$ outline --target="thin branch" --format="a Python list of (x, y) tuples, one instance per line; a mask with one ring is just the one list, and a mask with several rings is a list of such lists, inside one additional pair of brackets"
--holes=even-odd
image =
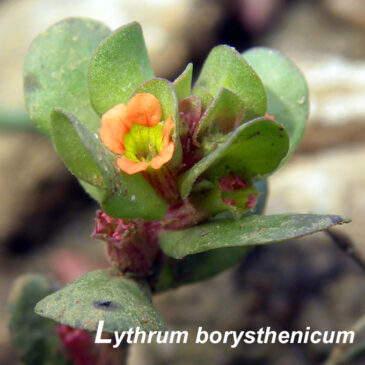
[(329, 229), (325, 231), (328, 236), (332, 239), (335, 244), (349, 256), (365, 271), (365, 259), (364, 255), (360, 252), (348, 236), (342, 232), (333, 229)]
[[(356, 358), (365, 352), (365, 341), (362, 341), (359, 345), (345, 344), (339, 344), (334, 347), (324, 365), (339, 365), (347, 363), (351, 360)], [(357, 248), (348, 236), (342, 232), (333, 229), (329, 229), (325, 231), (337, 246), (349, 256), (365, 271), (365, 258), (361, 252)], [(359, 319), (349, 330), (355, 332), (355, 335), (365, 331), (365, 315)]]
[[(347, 364), (351, 360), (358, 358), (361, 355), (365, 353), (365, 341), (362, 341), (360, 344), (356, 345), (346, 343), (346, 344), (341, 343), (335, 346), (332, 350), (327, 360), (323, 365), (338, 365)], [(365, 315), (359, 319), (349, 330), (354, 332), (355, 336), (364, 331), (365, 329)]]

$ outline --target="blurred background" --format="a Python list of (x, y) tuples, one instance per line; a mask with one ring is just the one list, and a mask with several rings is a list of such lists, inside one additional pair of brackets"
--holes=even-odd
[[(0, 0), (0, 317), (0, 364), (16, 364), (15, 355), (9, 343), (6, 321), (6, 297), (15, 277), (26, 272), (46, 273), (65, 283), (88, 271), (107, 265), (101, 243), (89, 238), (92, 231), (96, 206), (85, 194), (68, 172), (48, 141), (31, 127), (24, 111), (22, 83), (22, 67), (28, 47), (37, 34), (56, 21), (69, 16), (87, 16), (103, 21), (114, 29), (127, 22), (137, 20), (142, 24), (149, 52), (157, 75), (173, 79), (182, 71), (189, 60), (194, 62), (195, 78), (210, 49), (216, 44), (227, 43), (242, 51), (252, 46), (262, 45), (276, 48), (283, 52), (299, 66), (308, 80), (311, 97), (311, 116), (304, 138), (297, 153), (285, 167), (271, 178), (267, 213), (302, 212), (343, 214), (352, 217), (353, 223), (340, 228), (354, 244), (360, 255), (365, 254), (365, 1), (361, 0), (137, 0)], [(350, 327), (365, 314), (365, 291), (364, 274), (359, 265), (338, 248), (325, 232), (296, 241), (256, 248), (237, 266), (212, 280), (159, 295), (154, 302), (166, 321), (173, 328), (195, 332), (199, 325), (208, 330), (253, 330), (268, 326), (277, 330), (297, 330), (309, 327), (320, 330), (342, 330)], [(232, 350), (226, 345), (138, 345), (131, 348), (130, 365), (199, 364), (226, 365), (253, 364), (302, 365), (323, 364), (331, 349), (331, 345), (244, 345)], [(365, 364), (365, 357), (361, 358), (348, 364)]]

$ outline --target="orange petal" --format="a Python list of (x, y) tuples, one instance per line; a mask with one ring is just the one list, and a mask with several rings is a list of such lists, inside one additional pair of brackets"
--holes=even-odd
[(170, 134), (172, 130), (174, 127), (174, 123), (172, 119), (171, 115), (169, 115), (167, 120), (164, 122), (163, 129), (163, 146), (167, 146), (170, 140)]
[(122, 104), (118, 104), (108, 111), (102, 116), (102, 122), (100, 130), (100, 137), (103, 143), (108, 149), (114, 153), (119, 154), (124, 154), (125, 150), (124, 145), (124, 135), (129, 131), (131, 124), (127, 119), (126, 105)]
[(142, 125), (151, 127), (156, 125), (160, 122), (162, 114), (161, 106), (159, 101), (153, 94), (147, 93), (138, 94), (131, 98), (127, 105), (127, 116), (130, 121), (134, 123)]
[(117, 159), (117, 164), (120, 169), (128, 174), (133, 174), (146, 170), (148, 166), (148, 162), (136, 162), (124, 157)]
[(173, 142), (171, 142), (166, 146), (164, 146), (158, 155), (153, 158), (152, 159), (150, 164), (153, 169), (159, 169), (163, 165), (169, 161), (170, 161), (173, 155), (174, 151), (174, 147), (175, 147)]
[(267, 113), (265, 113), (264, 117), (268, 118), (269, 119), (274, 120), (275, 118), (275, 117), (270, 115)]

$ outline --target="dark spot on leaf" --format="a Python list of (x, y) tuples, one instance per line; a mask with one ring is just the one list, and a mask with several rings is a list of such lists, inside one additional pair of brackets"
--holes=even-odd
[(25, 76), (24, 83), (25, 91), (28, 92), (33, 92), (37, 90), (37, 89), (41, 89), (41, 85), (36, 75), (31, 73), (30, 73)]
[(262, 134), (260, 133), (262, 132), (258, 131), (249, 136), (248, 137), (247, 139), (250, 139), (255, 137)]
[(117, 305), (115, 304), (111, 301), (95, 301), (93, 304), (95, 308), (100, 309), (107, 311), (109, 311), (117, 309)]

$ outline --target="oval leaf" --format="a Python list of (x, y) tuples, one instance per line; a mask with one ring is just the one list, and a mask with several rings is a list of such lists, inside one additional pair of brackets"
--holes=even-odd
[(62, 354), (62, 345), (60, 340), (57, 335), (54, 322), (38, 316), (34, 311), (34, 307), (38, 301), (55, 291), (54, 283), (40, 275), (32, 274), (28, 274), (20, 277), (16, 280), (11, 290), (9, 300), (9, 330), (12, 343), (23, 363), (29, 365), (51, 364), (58, 365), (65, 365), (70, 363)]
[(221, 87), (223, 87), (234, 92), (242, 98), (246, 108), (244, 120), (247, 121), (264, 115), (266, 111), (267, 105), (265, 90), (263, 85), (259, 77), (252, 68), (234, 48), (225, 45), (221, 45), (212, 49), (207, 58), (195, 86), (200, 86), (206, 88), (214, 97), (218, 92)]
[(276, 122), (266, 118), (259, 118), (242, 125), (233, 132), (226, 141), (197, 163), (193, 167), (183, 174), (180, 180), (180, 193), (185, 198), (188, 196), (196, 179), (202, 174), (207, 172), (211, 175), (217, 175), (224, 176), (224, 170), (228, 168), (231, 171), (243, 176), (247, 175), (252, 178), (263, 178), (263, 176), (267, 176), (274, 171), (285, 156), (287, 152), (289, 144), (289, 139), (283, 127)]
[(208, 90), (201, 86), (195, 86), (192, 94), (200, 98), (202, 111), (203, 112), (207, 109), (212, 102), (213, 102), (214, 98), (213, 96)]
[(80, 139), (79, 136), (72, 123), (73, 115), (60, 108), (55, 108), (51, 114), (51, 134), (53, 143), (56, 150), (63, 160), (70, 172), (78, 178), (93, 185), (101, 187), (104, 187), (104, 182), (100, 168)]
[(304, 77), (299, 69), (288, 59), (278, 51), (266, 48), (254, 48), (243, 53), (243, 56), (258, 74), (263, 82), (267, 94), (268, 102), (268, 113), (285, 126), (290, 138), (290, 146), (288, 154), (285, 159), (281, 162), (281, 166), (289, 159), (299, 144), (303, 135), (309, 112), (309, 101), (308, 88)]
[(92, 58), (89, 68), (89, 80), (88, 84), (91, 102), (96, 112), (101, 115), (116, 105), (121, 103), (126, 104), (129, 98), (138, 85), (154, 77), (154, 73), (149, 59), (144, 40), (141, 26), (138, 23), (134, 22), (121, 27), (114, 32), (99, 45)]
[(238, 220), (228, 220), (216, 221), (177, 231), (163, 231), (160, 237), (160, 242), (163, 252), (167, 255), (177, 259), (193, 254), (208, 251), (214, 249), (226, 247), (247, 246), (272, 243), (283, 241), (303, 236), (327, 229), (335, 225), (351, 222), (350, 220), (341, 216), (331, 215), (299, 214), (284, 214), (280, 215), (263, 216), (261, 215), (247, 215)]
[(196, 129), (193, 137), (195, 141), (199, 141), (199, 136), (201, 139), (208, 128), (210, 133), (221, 133), (226, 134), (231, 131), (240, 124), (244, 114), (244, 104), (242, 99), (236, 94), (222, 87), (217, 94), (213, 101), (204, 113)]
[(174, 80), (173, 85), (175, 89), (177, 97), (179, 101), (191, 95), (192, 74), (193, 72), (193, 64), (189, 63), (186, 68), (183, 72), (178, 78)]
[(115, 273), (111, 270), (97, 270), (86, 274), (54, 293), (41, 300), (35, 308), (36, 313), (42, 316), (73, 327), (96, 332), (100, 319), (104, 321), (104, 332), (124, 331), (138, 327), (145, 331), (159, 331), (164, 330), (165, 326), (157, 311), (153, 306), (149, 296), (147, 287), (132, 280), (122, 277), (120, 273)]
[(52, 26), (38, 36), (32, 44), (26, 57), (24, 69), (24, 89), (26, 105), (31, 118), (42, 133), (46, 135), (50, 135), (50, 112), (55, 107), (61, 107), (70, 111), (91, 129), (95, 131), (101, 122), (90, 104), (87, 86), (87, 72), (90, 58), (100, 41), (110, 33), (109, 29), (101, 23), (93, 20), (81, 18), (68, 18)]

